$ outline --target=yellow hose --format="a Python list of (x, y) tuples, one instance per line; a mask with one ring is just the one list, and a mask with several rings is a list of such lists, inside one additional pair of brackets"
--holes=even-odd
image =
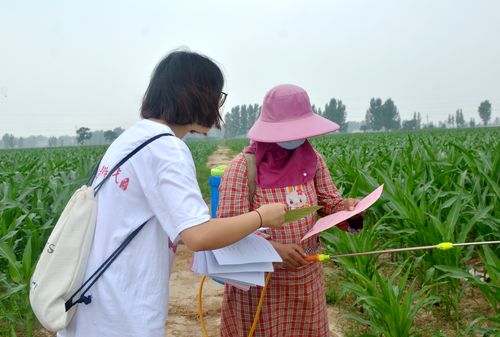
[[(250, 331), (248, 337), (252, 337), (254, 333), (260, 314), (262, 308), (263, 300), (270, 278), (272, 273), (268, 273), (266, 277), (265, 284), (262, 290), (252, 326)], [(199, 286), (198, 297), (198, 312), (201, 326), (204, 337), (209, 337), (207, 332), (203, 314), (202, 299), (202, 291), (206, 276), (203, 276)]]
[(201, 281), (200, 283), (198, 295), (198, 311), (200, 319), (201, 327), (202, 327), (202, 331), (205, 337), (208, 337), (208, 335), (205, 324), (203, 316), (202, 299), (202, 291), (206, 276), (203, 276)]
[(250, 331), (248, 337), (252, 337), (256, 327), (259, 317), (262, 307), (263, 300), (269, 281), (272, 273), (268, 273), (266, 277), (265, 284), (264, 288), (262, 289), (257, 309), (252, 326)]

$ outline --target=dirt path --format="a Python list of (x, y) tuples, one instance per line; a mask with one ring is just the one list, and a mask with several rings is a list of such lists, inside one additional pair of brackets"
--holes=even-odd
[[(183, 246), (179, 246), (172, 271), (170, 282), (169, 315), (166, 328), (166, 336), (184, 337), (187, 336), (203, 336), (200, 323), (198, 317), (198, 290), (202, 277), (189, 271), (189, 267), (192, 254)], [(203, 289), (203, 313), (207, 330), (210, 337), (214, 337), (219, 335), (218, 330), (220, 323), (220, 312), (223, 290), (223, 286), (209, 279), (205, 281)], [(231, 160), (230, 151), (227, 147), (221, 146), (208, 158), (207, 165), (210, 168), (227, 163)]]
[[(189, 336), (198, 337), (203, 337), (199, 320), (198, 319), (198, 291), (201, 280), (200, 276), (189, 271), (189, 266), (191, 259), (191, 253), (183, 246), (179, 246), (175, 260), (170, 280), (169, 316), (166, 328), (166, 336), (183, 337)], [(204, 285), (203, 290), (203, 305), (205, 322), (209, 336), (214, 337), (219, 336), (220, 312), (223, 290), (223, 286), (211, 280), (207, 280)], [(230, 153), (230, 149), (220, 146), (208, 159), (207, 166), (211, 168), (222, 164), (226, 164), (231, 160)], [(331, 337), (343, 337), (341, 330), (336, 324), (341, 315), (338, 308), (333, 307), (329, 307), (328, 312), (330, 324)]]

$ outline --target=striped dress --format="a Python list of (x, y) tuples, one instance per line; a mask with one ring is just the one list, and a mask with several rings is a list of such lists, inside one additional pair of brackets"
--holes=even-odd
[[(329, 329), (322, 268), (320, 263), (312, 263), (293, 271), (284, 270), (279, 264), (275, 264), (275, 271), (272, 275), (264, 299), (261, 314), (254, 333), (254, 337), (285, 337), (298, 336), (303, 337), (314, 336), (325, 337), (329, 336)], [(251, 206), (248, 199), (247, 170), (244, 154), (239, 154), (231, 162), (224, 174), (219, 190), (219, 201), (217, 213), (219, 217), (228, 217), (241, 214), (267, 203), (276, 202), (287, 203), (289, 208), (293, 208), (316, 205), (321, 205), (320, 215), (326, 215), (338, 211), (343, 200), (336, 189), (323, 158), (318, 154), (318, 164), (315, 178), (302, 185), (290, 187), (264, 189), (257, 186)], [(221, 318), (221, 337), (247, 337), (251, 328), (262, 288), (253, 286), (248, 292), (226, 285), (223, 300)], [(267, 231), (273, 241), (281, 243), (300, 243), (301, 239), (315, 223), (317, 215), (310, 215), (306, 218), (287, 224), (279, 229), (271, 229)], [(303, 242), (302, 246), (308, 255), (319, 252), (319, 237), (316, 235)]]

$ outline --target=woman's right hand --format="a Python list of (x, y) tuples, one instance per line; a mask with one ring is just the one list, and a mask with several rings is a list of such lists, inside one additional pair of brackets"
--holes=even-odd
[(291, 243), (293, 244), (282, 244), (277, 242), (271, 241), (271, 243), (282, 259), (283, 261), (282, 267), (287, 270), (291, 271), (295, 271), (299, 268), (310, 263), (305, 260), (306, 254), (301, 246), (297, 244)]
[(262, 218), (262, 227), (267, 227), (276, 228), (280, 227), (284, 223), (285, 217), (286, 206), (281, 203), (270, 203), (257, 208), (257, 210), (260, 214)]

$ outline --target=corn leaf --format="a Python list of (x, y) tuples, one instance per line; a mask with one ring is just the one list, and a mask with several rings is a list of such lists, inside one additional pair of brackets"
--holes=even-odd
[(323, 207), (321, 206), (310, 206), (312, 207), (307, 207), (295, 209), (293, 210), (289, 210), (285, 212), (285, 223), (296, 221), (316, 212)]

